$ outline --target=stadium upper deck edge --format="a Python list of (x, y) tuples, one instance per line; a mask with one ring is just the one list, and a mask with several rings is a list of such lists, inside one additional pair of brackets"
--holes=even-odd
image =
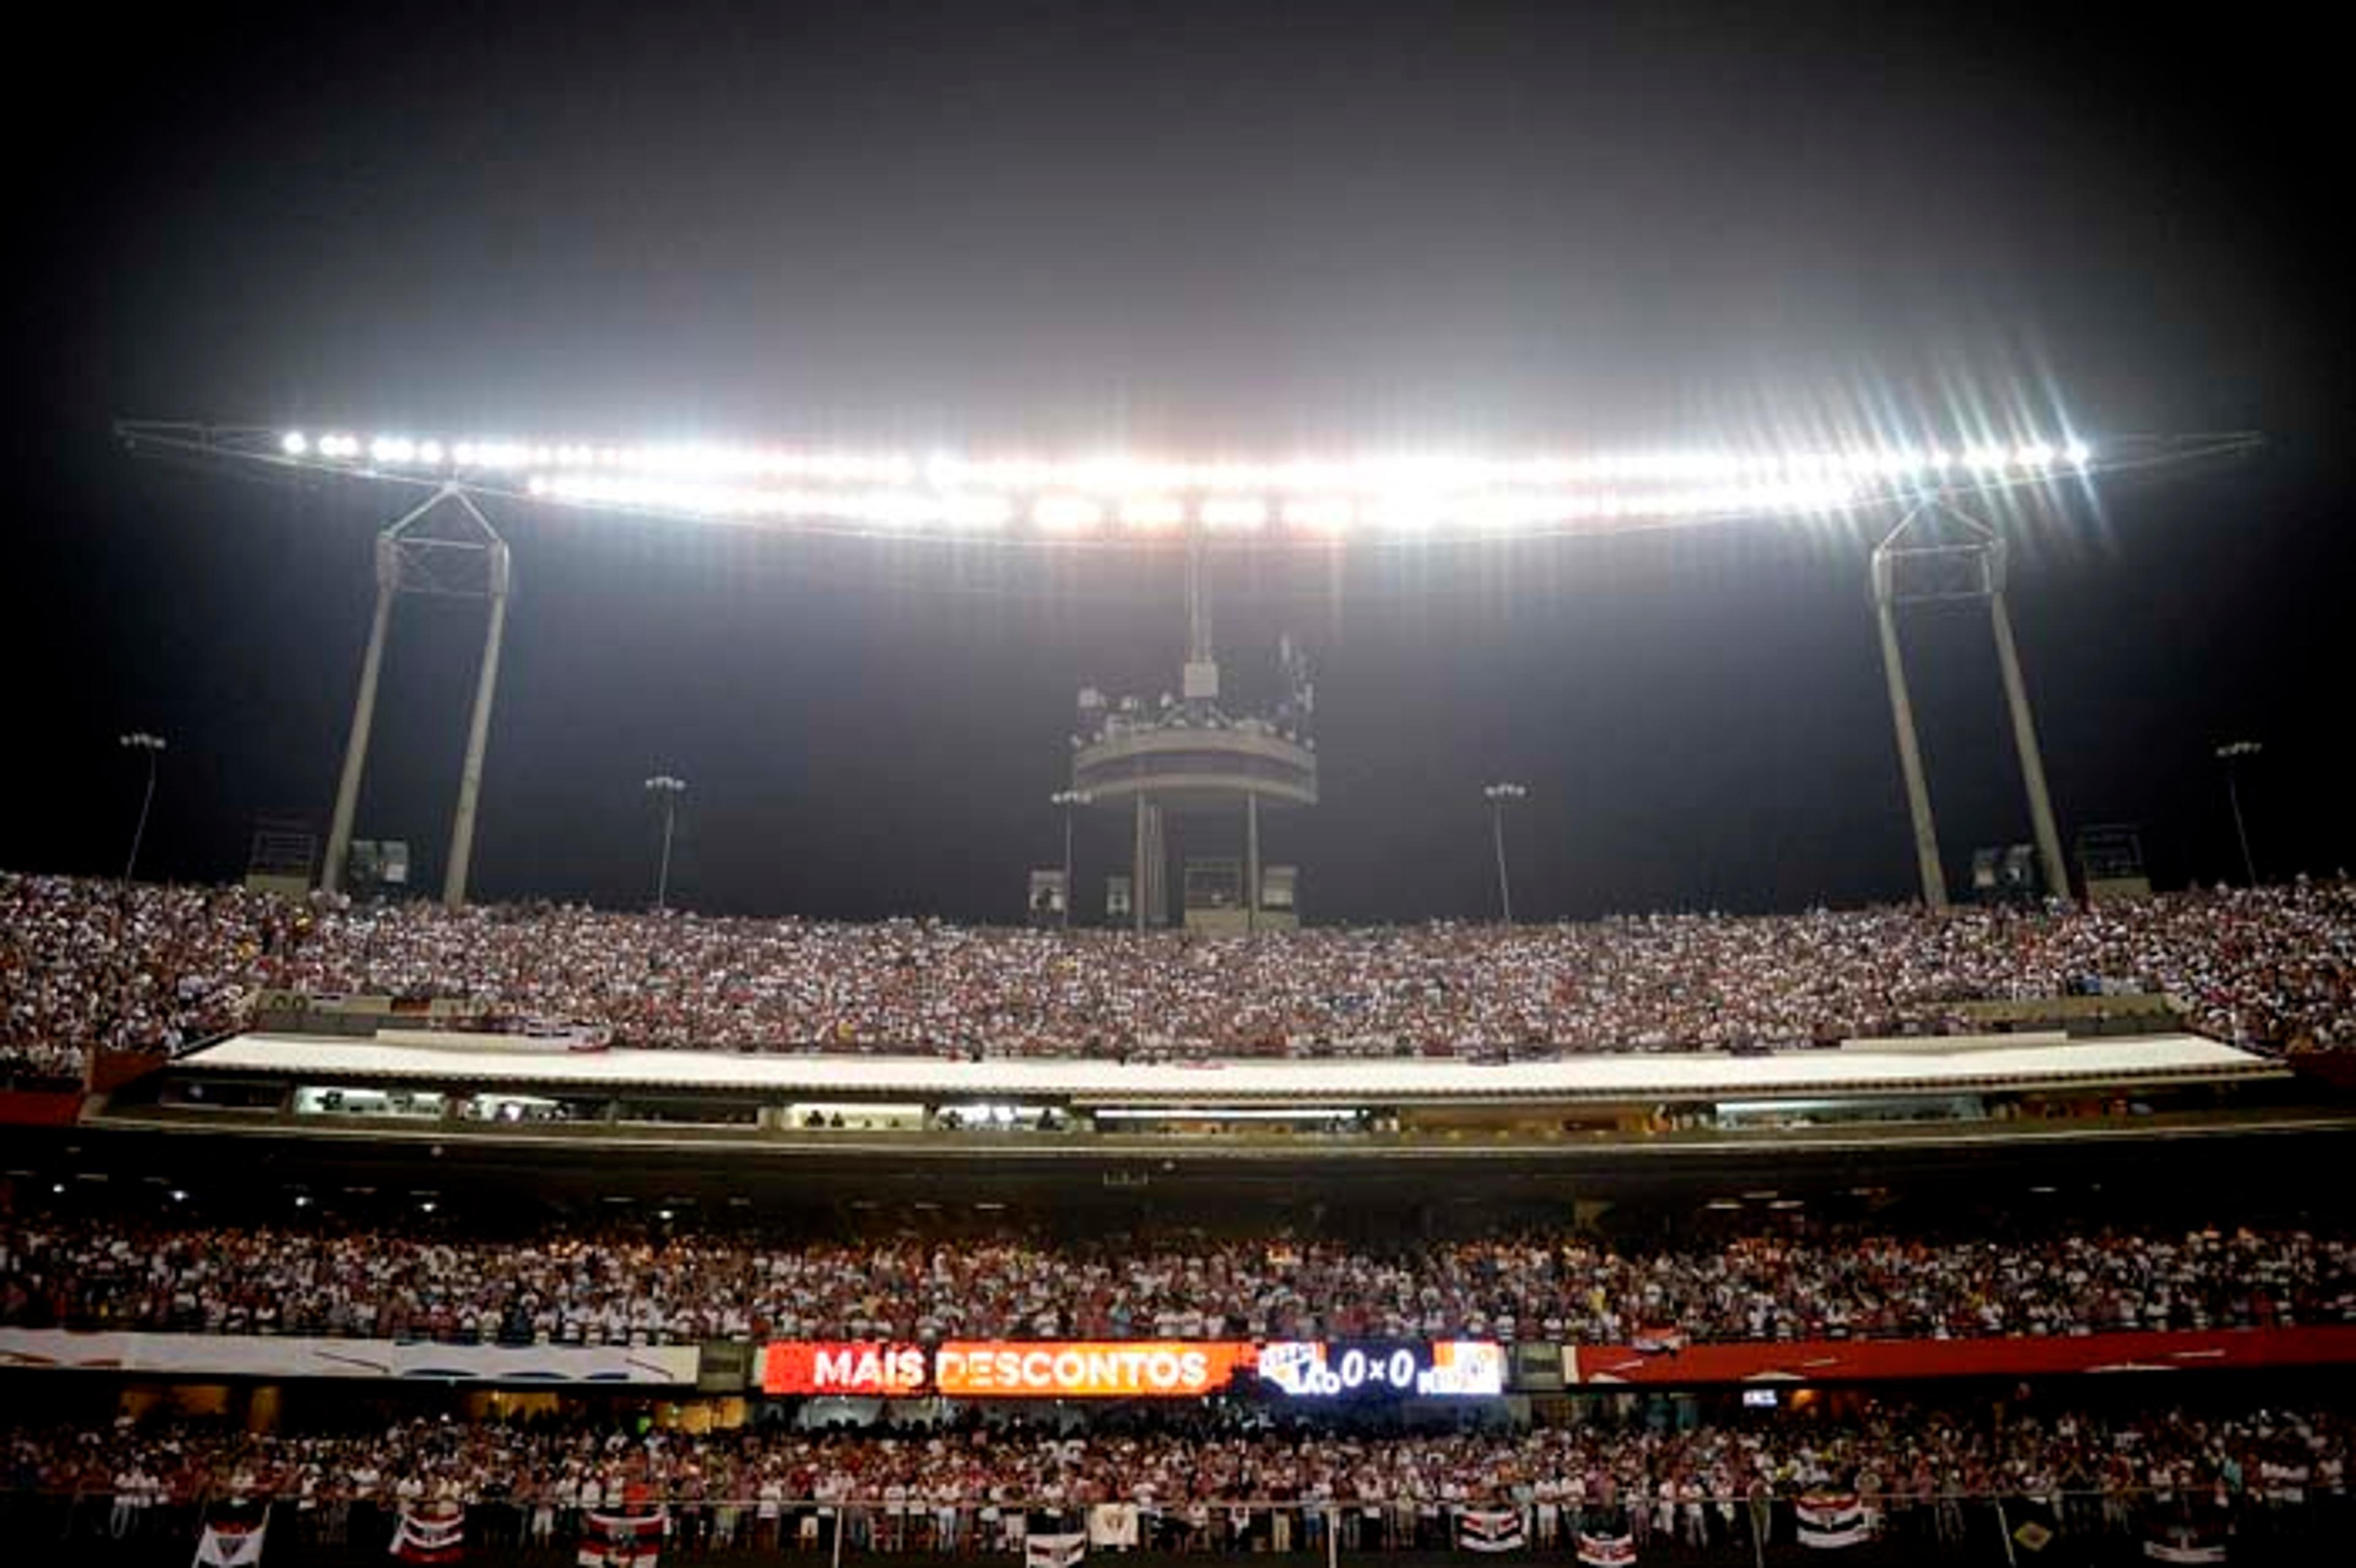
[(1871, 1040), (1763, 1055), (1688, 1051), (1485, 1061), (1454, 1057), (1133, 1061), (1074, 1059), (532, 1049), (507, 1038), (400, 1026), (330, 1035), (251, 1031), (209, 1045), (82, 1103), (84, 1130), (260, 1136), (319, 1148), (353, 1143), (481, 1149), (616, 1147), (659, 1157), (664, 1152), (1060, 1164), (1135, 1160), (1324, 1162), (1465, 1160), (1566, 1167), (1650, 1156), (1662, 1160), (2130, 1141), (2356, 1130), (2356, 1105), (2282, 1061), (2181, 1031), (2075, 1038), (2062, 1030)]

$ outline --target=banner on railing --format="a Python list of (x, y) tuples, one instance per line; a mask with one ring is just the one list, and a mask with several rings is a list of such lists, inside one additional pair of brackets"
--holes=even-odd
[(1516, 1509), (1465, 1509), (1458, 1514), (1458, 1544), (1463, 1551), (1483, 1553), (1494, 1553), (1521, 1550), (1527, 1544), (1520, 1511)]
[(700, 1353), (696, 1347), (510, 1346), (323, 1338), (74, 1331), (0, 1328), (0, 1366), (211, 1377), (390, 1379), (474, 1382), (692, 1386), (697, 1378)]
[(581, 1545), (576, 1554), (577, 1568), (657, 1568), (660, 1558), (666, 1518), (661, 1508), (641, 1506), (626, 1512), (589, 1511), (586, 1516)]
[(402, 1507), (390, 1551), (391, 1555), (410, 1563), (434, 1563), (458, 1562), (465, 1552), (465, 1509), (455, 1502), (432, 1502), (414, 1509)]
[(1815, 1490), (1803, 1495), (1795, 1503), (1798, 1539), (1803, 1545), (1817, 1549), (1835, 1549), (1861, 1544), (1872, 1539), (1858, 1495), (1850, 1491)]
[(1029, 1516), (1024, 1533), (1024, 1568), (1076, 1568), (1087, 1557), (1089, 1538), (1080, 1521), (1063, 1512), (1036, 1512)]
[(1633, 1537), (1624, 1531), (1581, 1531), (1577, 1536), (1576, 1556), (1582, 1568), (1630, 1568), (1638, 1560)]
[(225, 1506), (219, 1515), (207, 1518), (202, 1525), (193, 1563), (196, 1568), (254, 1568), (262, 1562), (270, 1510), (267, 1506), (233, 1505)]

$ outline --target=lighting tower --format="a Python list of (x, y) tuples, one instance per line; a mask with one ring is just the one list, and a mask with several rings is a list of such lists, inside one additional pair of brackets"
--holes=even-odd
[(122, 880), (126, 888), (133, 879), (156, 785), (158, 762), (167, 744), (162, 737), (145, 731), (133, 731), (119, 736), (119, 745), (123, 749), (145, 754), (146, 773), (141, 806), (137, 815)]
[[(402, 594), (485, 599), (488, 605), (485, 646), (470, 720), (443, 894), (444, 904), (455, 910), (466, 902), (482, 776), (512, 575), (509, 549), (462, 484), (444, 480), (426, 500), (379, 532), (375, 551), (377, 594), (331, 825), (320, 885), (330, 893), (342, 887), (370, 738), (377, 691), (394, 600)], [(455, 523), (455, 533), (435, 531), (440, 523)]]
[(2247, 887), (2255, 888), (2259, 883), (2238, 791), (2239, 764), (2245, 759), (2254, 758), (2263, 753), (2263, 743), (2244, 740), (2216, 747), (2214, 756), (2225, 764), (2230, 805), (2244, 863)]
[(1528, 792), (1526, 785), (1511, 782), (1496, 782), (1484, 786), (1483, 793), (1490, 806), (1494, 855), (1503, 922), (1509, 926), (1515, 923), (1506, 857), (1502, 828), (1503, 811), (1506, 805), (1525, 800)]
[(663, 807), (663, 834), (659, 860), (655, 910), (659, 914), (667, 909), (668, 879), (670, 868), (677, 803), (688, 787), (684, 780), (668, 773), (648, 777), (644, 784), (645, 790), (660, 800)]
[(1901, 606), (1935, 602), (1974, 601), (1986, 603), (2047, 893), (2068, 898), (2071, 886), (2005, 598), (2007, 546), (1997, 530), (1945, 496), (1922, 502), (1908, 510), (1871, 554), (1870, 577), (1895, 733), (1910, 813), (1923, 902), (1932, 911), (1944, 911), (1949, 901), (1898, 633), (1897, 612)]

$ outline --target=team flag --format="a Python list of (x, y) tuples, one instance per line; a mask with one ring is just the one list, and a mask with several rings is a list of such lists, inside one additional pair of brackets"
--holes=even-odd
[(1526, 1543), (1520, 1509), (1464, 1509), (1458, 1513), (1458, 1540), (1461, 1550), (1487, 1553), (1521, 1550)]
[(1025, 1568), (1076, 1568), (1087, 1557), (1088, 1539), (1085, 1524), (1065, 1514), (1050, 1512), (1028, 1515), (1024, 1541)]
[(1805, 1546), (1821, 1549), (1841, 1548), (1864, 1543), (1870, 1539), (1861, 1502), (1855, 1491), (1818, 1489), (1803, 1494), (1795, 1505), (1799, 1541)]
[(410, 1563), (442, 1563), (457, 1562), (463, 1557), (465, 1511), (462, 1504), (442, 1501), (401, 1509), (390, 1549), (391, 1554)]
[(655, 1568), (660, 1558), (665, 1520), (661, 1508), (643, 1509), (638, 1511), (614, 1513), (592, 1510), (587, 1516), (586, 1527), (576, 1558), (579, 1568)]
[(2144, 1555), (2154, 1562), (2178, 1565), (2223, 1564), (2228, 1562), (2227, 1545), (2221, 1535), (2202, 1530), (2189, 1521), (2176, 1521), (2161, 1527), (2145, 1541)]
[(1586, 1568), (1626, 1568), (1636, 1562), (1636, 1551), (1632, 1536), (1623, 1530), (1614, 1534), (1581, 1530), (1577, 1536), (1577, 1561)]
[(267, 1506), (255, 1514), (248, 1509), (230, 1509), (206, 1518), (193, 1561), (194, 1568), (252, 1568), (262, 1562), (268, 1515)]

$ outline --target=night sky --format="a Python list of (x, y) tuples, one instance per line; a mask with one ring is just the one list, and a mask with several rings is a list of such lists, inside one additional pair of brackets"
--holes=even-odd
[[(241, 481), (126, 455), (108, 434), (114, 418), (621, 439), (698, 434), (889, 446), (1252, 453), (1448, 443), (1513, 453), (1692, 442), (1751, 422), (1890, 404), (2057, 411), (2086, 433), (2264, 430), (2256, 456), (2132, 480), (2019, 519), (2014, 613), (2063, 829), (2132, 823), (2162, 883), (2239, 874), (2216, 742), (2263, 741), (2244, 790), (2262, 872), (2356, 863), (2337, 743), (2348, 728), (2345, 304), (2329, 246), (2344, 88), (2319, 39), (2158, 12), (1637, 7), (1621, 22), (1589, 5), (863, 5), (416, 7), (57, 19), (20, 59), (10, 304), (16, 453), (1, 623), (13, 709), (0, 866), (118, 871), (141, 779), (115, 736), (138, 727), (169, 737), (145, 873), (234, 878), (258, 816), (327, 816), (371, 595), (369, 539), (398, 498), (358, 485)], [(1174, 556), (809, 539), (509, 507), (519, 576), (475, 865), (481, 897), (646, 901), (659, 828), (640, 781), (659, 769), (691, 780), (673, 885), (680, 902), (720, 912), (1015, 918), (1026, 868), (1054, 862), (1074, 690), (1172, 687), (1185, 635)], [(1320, 920), (1483, 915), (1494, 906), (1482, 782), (1531, 785), (1510, 827), (1518, 912), (1796, 908), (1907, 897), (1913, 869), (1864, 579), (1865, 522), (1229, 559), (1216, 575), (1218, 632), (1231, 689), (1269, 691), (1277, 634), (1302, 637), (1317, 667), (1326, 804), (1269, 833)], [(398, 619), (359, 833), (413, 841), (423, 884), (439, 886), (480, 612), (423, 603)], [(1965, 609), (1911, 624), (1908, 643), (1951, 880), (1976, 845), (2029, 837), (1984, 619)], [(1081, 840), (1085, 908), (1124, 838), (1109, 823)]]

